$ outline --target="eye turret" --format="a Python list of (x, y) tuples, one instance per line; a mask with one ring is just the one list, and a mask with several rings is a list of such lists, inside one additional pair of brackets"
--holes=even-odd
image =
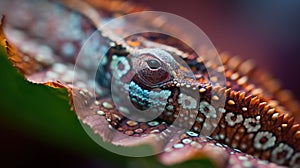
[(175, 78), (174, 74), (177, 74), (177, 71), (179, 71), (178, 67), (177, 62), (170, 53), (158, 48), (151, 48), (147, 49), (141, 49), (137, 51), (132, 60), (133, 68), (135, 76), (134, 77), (134, 82), (135, 82), (142, 86), (146, 88), (155, 88), (160, 87), (166, 84), (167, 85)]

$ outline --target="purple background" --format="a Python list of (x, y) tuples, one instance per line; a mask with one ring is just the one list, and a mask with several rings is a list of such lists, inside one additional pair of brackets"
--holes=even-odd
[(156, 1), (150, 0), (139, 1), (135, 1), (149, 6), (154, 10), (169, 12), (183, 17), (198, 25), (207, 35), (219, 51), (227, 51), (234, 55), (238, 55), (245, 59), (251, 58), (262, 68), (270, 72), (273, 76), (281, 81), (284, 88), (291, 89), (299, 100), (300, 96), (300, 81), (299, 77), (300, 63), (300, 1), (223, 1), (207, 1), (191, 0), (189, 1), (175, 0)]

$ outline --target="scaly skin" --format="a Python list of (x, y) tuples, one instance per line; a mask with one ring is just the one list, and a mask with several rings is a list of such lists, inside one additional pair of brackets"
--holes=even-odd
[[(300, 140), (299, 109), (287, 102), (292, 102), (292, 97), (271, 84), (274, 80), (266, 81), (258, 78), (258, 71), (251, 63), (240, 61), (236, 58), (230, 58), (226, 55), (221, 55), (224, 65), (224, 71), (226, 79), (225, 87), (213, 85), (218, 82), (218, 78), (208, 75), (207, 70), (217, 71), (221, 69), (213, 64), (207, 65), (179, 41), (171, 37), (160, 38), (158, 34), (138, 34), (117, 42), (113, 38), (118, 35), (111, 31), (101, 30), (102, 39), (96, 39), (95, 44), (102, 44), (103, 48), (97, 47), (90, 48), (92, 54), (108, 50), (105, 55), (106, 59), (99, 67), (97, 75), (99, 90), (96, 101), (82, 88), (91, 89), (83, 77), (78, 79), (72, 85), (73, 103), (79, 105), (81, 111), (76, 111), (78, 117), (104, 139), (118, 145), (131, 145), (138, 142), (120, 141), (121, 137), (111, 137), (107, 132), (111, 127), (130, 137), (138, 137), (153, 134), (158, 134), (168, 129), (171, 124), (178, 129), (191, 129), (172, 136), (172, 140), (160, 147), (165, 151), (158, 157), (164, 164), (173, 164), (205, 154), (213, 158), (218, 158), (217, 165), (221, 167), (232, 167), (237, 165), (255, 167), (276, 167), (276, 165), (259, 160), (268, 160), (277, 164), (293, 167), (300, 167)], [(71, 5), (66, 0), (65, 5), (71, 9), (55, 5), (48, 8), (60, 9), (55, 15), (45, 13), (44, 15), (49, 18), (49, 22), (39, 23), (39, 17), (34, 15), (39, 11), (26, 11), (31, 16), (35, 16), (31, 20), (30, 25), (18, 25), (17, 18), (8, 19), (7, 38), (14, 42), (21, 54), (13, 56), (22, 60), (26, 63), (15, 62), (16, 66), (23, 72), (26, 78), (34, 82), (46, 82), (59, 80), (65, 87), (70, 80), (66, 74), (73, 69), (75, 60), (81, 44), (96, 28), (96, 20), (87, 14), (84, 9), (94, 10), (95, 13), (100, 13), (88, 5), (80, 10), (78, 6), (83, 6), (79, 2)], [(27, 49), (22, 48), (26, 40), (35, 42), (39, 39), (44, 39), (43, 44), (52, 50), (49, 57), (40, 57), (37, 48), (43, 48), (40, 46)], [(17, 27), (24, 36), (24, 39), (18, 39), (14, 31)], [(130, 104), (141, 111), (151, 109), (146, 115), (129, 107)], [(31, 64), (38, 64), (39, 68), (27, 66), (28, 60), (25, 55), (29, 57)], [(117, 92), (122, 100), (112, 100), (112, 96)], [(89, 68), (89, 63), (85, 62), (79, 65), (82, 69)], [(288, 98), (273, 102), (284, 93)], [(138, 121), (134, 121), (128, 118), (128, 114), (132, 118), (138, 116)], [(29, 29), (36, 26), (42, 29), (40, 31)], [(121, 103), (123, 108), (116, 107), (114, 103)], [(58, 29), (65, 26), (71, 26), (71, 29)], [(203, 136), (212, 131), (210, 137)], [(152, 121), (142, 122), (151, 117)], [(129, 99), (121, 95), (129, 94)], [(52, 31), (46, 31), (41, 28), (48, 28)], [(208, 50), (202, 54), (211, 54)], [(178, 62), (179, 58), (185, 62)], [(19, 7), (17, 2), (14, 7)], [(61, 22), (61, 18), (67, 19)], [(60, 35), (66, 33), (64, 37)], [(109, 81), (113, 78), (113, 83)], [(112, 83), (112, 91), (110, 87)]]
[[(227, 75), (227, 81), (232, 81), (226, 88), (217, 88), (219, 94), (212, 96), (211, 91), (213, 87), (211, 86), (206, 73), (206, 68), (201, 68), (204, 62), (198, 62), (194, 65), (191, 65), (194, 60), (186, 58), (186, 61), (190, 66), (194, 74), (202, 74), (202, 76), (196, 77), (196, 81), (181, 79), (175, 79), (178, 77), (184, 77), (184, 75), (167, 77), (162, 79), (163, 82), (158, 85), (154, 82), (150, 84), (145, 82), (145, 80), (138, 77), (134, 77), (130, 81), (126, 75), (133, 73), (130, 67), (125, 73), (123, 67), (129, 67), (134, 63), (130, 62), (131, 58), (130, 54), (126, 55), (120, 55), (114, 59), (123, 59), (119, 64), (123, 69), (119, 69), (114, 66), (111, 70), (116, 71), (122, 71), (123, 75), (118, 79), (127, 84), (134, 83), (133, 87), (124, 87), (122, 92), (134, 92), (134, 95), (129, 98), (141, 101), (143, 97), (142, 93), (151, 91), (157, 87), (161, 88), (161, 91), (166, 91), (170, 92), (165, 104), (163, 112), (155, 121), (167, 122), (167, 126), (160, 128), (161, 132), (170, 124), (171, 124), (178, 118), (180, 110), (186, 111), (187, 116), (192, 113), (193, 114), (197, 113), (197, 117), (190, 130), (197, 134), (207, 129), (209, 131), (215, 120), (217, 125), (211, 136), (215, 140), (221, 144), (225, 144), (233, 148), (265, 160), (269, 160), (278, 164), (290, 166), (297, 165), (295, 161), (298, 156), (299, 150), (299, 125), (292, 118), (268, 104), (269, 97), (263, 95), (259, 97), (252, 94), (253, 90), (247, 90), (248, 82), (243, 75), (234, 81), (232, 76)], [(134, 122), (125, 117), (115, 108), (117, 118), (112, 116), (103, 105), (101, 110), (105, 116), (109, 119), (112, 126), (127, 135), (134, 136), (149, 132), (146, 128), (136, 131), (138, 124), (141, 128), (143, 123)], [(217, 101), (225, 93), (226, 101), (225, 107), (217, 107), (210, 104), (211, 101)], [(190, 95), (186, 95), (179, 90), (183, 87), (190, 90), (198, 90), (199, 100)], [(161, 63), (161, 69), (168, 69), (164, 66), (170, 66), (175, 72), (178, 67), (172, 67), (172, 60), (165, 59)], [(160, 77), (162, 73), (145, 66), (139, 69), (147, 69), (152, 72), (147, 81), (151, 81), (156, 72)], [(147, 53), (147, 57), (151, 54), (150, 58), (141, 58), (146, 62), (147, 59), (159, 60), (162, 59), (154, 56), (158, 49), (153, 49), (152, 52)], [(115, 103), (109, 98), (104, 100), (100, 99), (101, 102), (111, 104)], [(123, 125), (125, 122), (134, 123), (132, 128)], [(138, 114), (132, 109), (124, 109), (127, 111), (131, 111), (134, 116)], [(139, 108), (148, 103), (143, 103), (143, 105), (137, 103), (136, 107)], [(230, 73), (232, 70), (226, 68), (225, 73)], [(190, 122), (185, 119), (181, 124)], [(147, 78), (147, 73), (140, 75)], [(138, 92), (136, 88), (138, 88), (143, 91)], [(137, 55), (136, 57), (143, 57), (143, 55)], [(173, 74), (170, 69), (168, 74)], [(179, 86), (177, 81), (181, 81)], [(187, 105), (185, 101), (190, 101)], [(198, 103), (193, 105), (193, 101)], [(188, 125), (186, 128), (192, 125)]]

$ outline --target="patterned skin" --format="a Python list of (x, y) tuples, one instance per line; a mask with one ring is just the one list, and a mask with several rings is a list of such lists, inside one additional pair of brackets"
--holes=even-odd
[[(184, 79), (178, 80), (176, 75), (172, 76), (172, 70), (181, 69), (172, 66), (172, 61), (166, 58), (161, 62), (161, 58), (155, 57), (156, 48), (148, 52), (146, 56), (151, 58), (145, 58), (141, 55), (137, 55), (144, 61), (145, 65), (141, 64), (143, 71), (138, 73), (130, 81), (126, 75), (132, 74), (130, 67), (133, 63), (130, 62), (131, 58), (121, 54), (113, 59), (118, 59), (129, 58), (124, 61), (120, 61), (118, 65), (123, 64), (120, 69), (114, 67), (110, 70), (122, 71), (121, 80), (130, 86), (122, 88), (126, 92), (134, 92), (130, 95), (130, 99), (138, 102), (137, 107), (142, 108), (151, 103), (140, 102), (144, 93), (156, 87), (163, 88), (160, 92), (167, 91), (167, 104), (162, 105), (165, 107), (162, 114), (158, 118), (147, 123), (151, 125), (159, 126), (159, 123), (165, 123), (164, 127), (157, 128), (160, 132), (164, 130), (178, 118), (180, 108), (187, 112), (186, 115), (193, 114), (190, 110), (196, 111), (197, 115), (194, 121), (188, 127), (192, 125), (190, 133), (198, 135), (205, 129), (209, 129), (214, 122), (204, 122), (209, 119), (220, 119), (216, 127), (211, 136), (215, 140), (221, 144), (225, 144), (236, 150), (235, 152), (241, 151), (247, 153), (264, 160), (269, 160), (278, 164), (292, 166), (297, 164), (299, 149), (299, 129), (298, 125), (294, 120), (287, 115), (278, 111), (264, 101), (267, 97), (260, 98), (250, 93), (254, 90), (247, 91), (245, 86), (250, 86), (244, 79), (243, 75), (226, 88), (219, 88), (219, 95), (211, 95), (212, 87), (208, 81), (207, 72), (203, 62), (198, 62), (194, 65), (194, 58), (186, 58), (185, 60), (193, 71), (194, 74), (200, 74), (195, 78), (196, 82), (191, 79)], [(119, 109), (113, 106), (114, 102), (109, 98), (99, 102), (110, 104), (115, 112), (113, 117), (104, 105), (102, 105), (101, 114), (108, 118), (112, 126), (127, 135), (134, 136), (140, 136), (149, 132), (149, 128), (145, 128), (144, 124), (130, 120), (123, 116)], [(200, 98), (199, 101), (193, 97), (180, 92), (180, 87), (184, 87), (191, 90), (197, 90)], [(217, 101), (222, 94), (226, 94), (226, 102), (225, 107), (215, 107), (210, 104), (211, 101)], [(186, 143), (195, 142), (195, 140), (184, 140), (182, 139), (180, 143), (174, 144), (172, 148), (167, 148), (167, 152), (186, 147)], [(243, 162), (244, 159), (246, 166), (249, 160), (242, 157), (236, 160)], [(136, 115), (135, 111), (124, 108), (122, 110), (129, 111)], [(165, 64), (170, 66), (171, 70), (165, 70)], [(226, 80), (231, 81), (233, 77), (228, 75)], [(189, 123), (190, 120), (186, 119), (181, 123)], [(149, 59), (155, 63), (149, 65)], [(226, 69), (227, 74), (232, 70)], [(166, 76), (164, 72), (170, 72)], [(157, 71), (160, 67), (162, 72)], [(164, 53), (168, 57), (169, 53)], [(248, 164), (254, 166), (252, 162)], [(123, 123), (127, 124), (124, 128)], [(234, 91), (231, 87), (235, 87)], [(139, 73), (144, 73), (140, 76)], [(151, 72), (151, 75), (146, 75)], [(194, 136), (187, 136), (190, 138)]]
[[(81, 104), (82, 112), (76, 112), (79, 118), (104, 139), (118, 145), (131, 145), (130, 140), (121, 142), (119, 137), (108, 137), (107, 130), (112, 128), (131, 137), (139, 137), (162, 133), (166, 130), (173, 136), (168, 138), (167, 143), (162, 145), (164, 152), (158, 156), (164, 164), (173, 164), (205, 154), (212, 158), (218, 158), (217, 165), (221, 167), (232, 167), (236, 166), (249, 167), (276, 167), (276, 165), (262, 160), (267, 160), (280, 165), (295, 167), (300, 167), (300, 137), (299, 114), (292, 111), (300, 110), (286, 103), (293, 100), (290, 95), (272, 85), (268, 87), (275, 80), (265, 81), (256, 75), (268, 76), (264, 73), (262, 74), (251, 63), (241, 61), (236, 58), (229, 58), (226, 54), (221, 55), (224, 65), (224, 70), (226, 78), (226, 87), (222, 87), (213, 85), (218, 78), (207, 74), (208, 69), (215, 70), (221, 69), (213, 64), (206, 64), (187, 48), (179, 41), (170, 37), (159, 39), (156, 34), (140, 34), (129, 37), (121, 42), (116, 42), (113, 37), (117, 36), (112, 32), (107, 33), (103, 30), (101, 34), (104, 38), (95, 41), (86, 54), (106, 51), (105, 58), (100, 64), (96, 78), (99, 86), (96, 101), (88, 95), (89, 88), (84, 76), (76, 80), (73, 87), (73, 102)], [(45, 5), (41, 2), (42, 6), (55, 9), (57, 13), (51, 14), (46, 12), (42, 18), (48, 18), (50, 22), (37, 22), (41, 19), (33, 14), (39, 10), (28, 10), (36, 7), (21, 2), (13, 4), (15, 7), (26, 6), (24, 10), (30, 17), (30, 25), (18, 25), (18, 18), (8, 17), (8, 27), (7, 31), (8, 39), (12, 41), (22, 53), (24, 62), (28, 62), (24, 54), (41, 66), (28, 72), (24, 71), (26, 78), (34, 82), (46, 82), (59, 80), (65, 86), (71, 81), (67, 73), (72, 70), (80, 45), (96, 28), (94, 19), (87, 15), (82, 11), (66, 2), (65, 5), (72, 8), (70, 9), (51, 3)], [(40, 39), (44, 39), (42, 48), (38, 43), (36, 47), (24, 47), (24, 41), (30, 41), (35, 42)], [(129, 98), (113, 99), (114, 89), (122, 94), (128, 94)], [(216, 127), (209, 137), (201, 136), (203, 132), (210, 131), (212, 126)], [(225, 101), (224, 106), (213, 106), (212, 102), (220, 104), (224, 95)], [(174, 134), (170, 132), (188, 128), (191, 130)], [(90, 67), (88, 60), (81, 65), (82, 69)], [(285, 100), (273, 101), (281, 95), (285, 95)], [(131, 103), (138, 111), (129, 108)], [(36, 26), (40, 28), (36, 30), (28, 29)], [(21, 39), (15, 33), (23, 33)], [(204, 54), (210, 54), (210, 51), (203, 51)], [(116, 101), (122, 105), (115, 106)], [(102, 48), (95, 45), (103, 44)], [(9, 17), (17, 14), (7, 14)], [(44, 28), (51, 28), (49, 32)], [(62, 17), (66, 20), (59, 21)], [(213, 94), (213, 90), (219, 94)], [(20, 65), (19, 69), (25, 68)], [(114, 87), (110, 88), (112, 82)], [(85, 87), (88, 91), (81, 89)], [(45, 56), (40, 56), (42, 52)], [(168, 128), (173, 124), (173, 128)]]

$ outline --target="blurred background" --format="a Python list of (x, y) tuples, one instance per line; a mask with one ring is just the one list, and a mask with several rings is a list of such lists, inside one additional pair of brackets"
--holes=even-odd
[[(154, 10), (167, 12), (179, 15), (189, 20), (199, 26), (207, 35), (219, 51), (227, 51), (234, 55), (238, 55), (245, 59), (252, 59), (262, 68), (268, 71), (281, 81), (284, 88), (290, 89), (299, 100), (300, 96), (300, 81), (299, 77), (300, 67), (300, 1), (231, 1), (208, 1), (192, 0), (188, 1), (176, 0), (155, 1), (151, 0), (146, 0), (142, 1), (134, 0), (138, 3), (149, 7)], [(77, 150), (71, 150), (51, 141), (46, 140), (30, 133), (19, 128), (19, 124), (11, 124), (4, 118), (0, 116), (0, 134), (1, 132), (0, 145), (1, 156), (0, 166), (18, 167), (35, 166), (51, 167), (55, 166), (76, 167), (118, 167), (121, 165), (111, 161), (90, 155), (83, 154)], [(80, 132), (89, 146), (99, 147), (92, 142), (83, 131)], [(9, 113), (11, 109), (4, 109), (0, 107), (1, 112), (5, 113)], [(80, 126), (78, 122), (76, 128), (80, 130)], [(71, 118), (77, 118), (72, 113)], [(101, 152), (110, 153), (107, 151), (101, 150)], [(74, 139), (69, 139), (70, 143)]]
[[(272, 73), (274, 77), (279, 78), (284, 87), (292, 90), (299, 99), (300, 92), (300, 81), (299, 77), (300, 67), (300, 1), (260, 1), (240, 1), (236, 0), (222, 1), (200, 1), (196, 0), (186, 1), (160, 1), (159, 3), (149, 0), (144, 0), (143, 4), (151, 7), (155, 10), (169, 12), (183, 17), (198, 25), (207, 35), (215, 46), (220, 51), (227, 51), (232, 54), (246, 59), (251, 58), (262, 68)], [(135, 2), (141, 2), (137, 0)]]

